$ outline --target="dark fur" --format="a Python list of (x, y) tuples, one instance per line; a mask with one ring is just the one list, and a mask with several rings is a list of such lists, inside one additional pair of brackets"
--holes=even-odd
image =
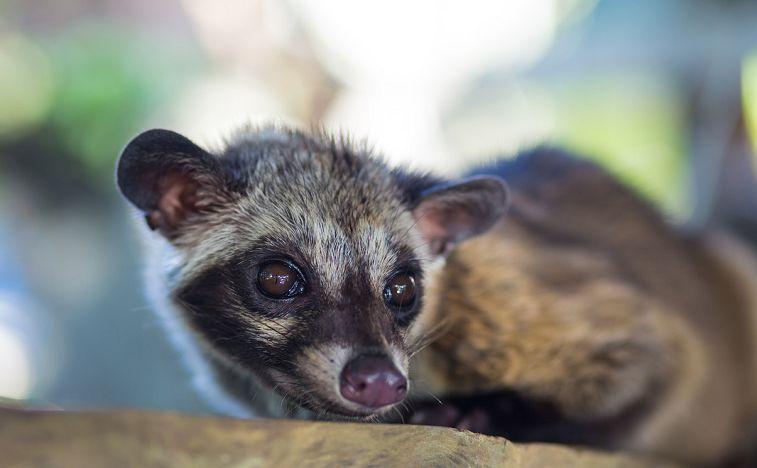
[[(210, 369), (217, 385), (241, 407), (256, 407), (253, 394), (268, 393), (284, 398), (288, 408), (304, 407), (321, 416), (374, 418), (379, 412), (363, 412), (345, 403), (334, 389), (344, 360), (360, 353), (389, 355), (404, 372), (412, 355), (417, 376), (410, 380), (417, 411), (405, 415), (415, 422), (458, 426), (527, 441), (568, 442), (656, 453), (691, 461), (714, 463), (739, 449), (737, 439), (754, 417), (753, 307), (745, 290), (733, 287), (732, 272), (701, 240), (684, 239), (647, 204), (599, 168), (554, 148), (538, 148), (475, 170), (460, 182), (388, 168), (365, 149), (326, 135), (271, 128), (241, 131), (220, 153), (207, 152), (180, 136), (162, 130), (138, 136), (124, 151), (118, 170), (119, 187), (157, 231), (149, 236), (153, 295), (183, 347), (199, 370)], [(276, 257), (297, 263), (307, 284), (305, 294), (279, 302), (266, 298), (254, 285), (258, 267)], [(383, 301), (382, 288), (388, 278), (401, 270), (415, 273), (420, 298), (404, 311), (393, 310)], [(441, 407), (427, 403), (426, 392), (449, 396)], [(510, 199), (510, 215), (499, 223)], [(510, 198), (501, 178), (509, 182)]]

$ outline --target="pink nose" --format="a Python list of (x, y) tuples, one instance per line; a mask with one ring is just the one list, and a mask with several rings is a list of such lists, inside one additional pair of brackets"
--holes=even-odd
[(407, 393), (407, 380), (387, 357), (372, 355), (363, 355), (354, 359), (345, 366), (341, 373), (340, 386), (341, 395), (348, 400), (371, 409), (376, 409), (402, 401)]

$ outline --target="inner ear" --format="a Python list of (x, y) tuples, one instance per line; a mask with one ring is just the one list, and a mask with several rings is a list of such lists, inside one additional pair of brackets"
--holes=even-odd
[(448, 254), (458, 243), (468, 238), (485, 232), (503, 216), (507, 209), (508, 197), (506, 186), (503, 180), (497, 177), (484, 176), (468, 178), (458, 182), (438, 185), (423, 192), (417, 205), (413, 211), (417, 226), (431, 253), (436, 256)]
[(174, 171), (168, 173), (157, 179), (157, 191), (160, 195), (154, 209), (148, 212), (145, 216), (146, 221), (151, 230), (159, 229), (164, 231), (175, 230), (180, 224), (185, 219), (191, 214), (200, 211), (197, 203), (199, 186), (198, 182), (188, 173)]
[(145, 213), (145, 219), (149, 227), (160, 232), (168, 238), (175, 237), (183, 224), (191, 216), (212, 205), (218, 194), (223, 192), (220, 174), (214, 157), (182, 135), (166, 130), (150, 130), (137, 136), (126, 146), (119, 160), (117, 172), (118, 185), (124, 195), (132, 204)]

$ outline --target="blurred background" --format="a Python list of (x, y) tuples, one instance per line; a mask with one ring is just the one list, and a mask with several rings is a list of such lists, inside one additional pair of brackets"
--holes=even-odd
[(757, 241), (757, 187), (754, 182), (757, 141), (757, 0), (660, 0), (360, 1), (63, 0), (54, 2), (0, 0), (0, 396), (48, 402), (64, 408), (136, 407), (208, 412), (208, 407), (195, 394), (177, 353), (170, 347), (142, 292), (140, 254), (133, 217), (114, 187), (113, 168), (120, 149), (138, 131), (152, 127), (172, 128), (212, 148), (241, 123), (273, 120), (307, 127), (316, 123), (370, 141), (389, 161), (453, 175), (470, 165), (541, 142), (561, 144), (601, 163), (659, 206), (673, 220), (694, 231), (713, 225), (728, 225)]

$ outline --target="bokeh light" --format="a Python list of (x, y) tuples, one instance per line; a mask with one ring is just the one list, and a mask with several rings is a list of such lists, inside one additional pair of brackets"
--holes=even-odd
[(54, 76), (49, 58), (38, 45), (20, 35), (0, 33), (0, 100), (3, 104), (0, 108), (0, 138), (12, 138), (38, 124), (44, 119), (52, 104), (52, 98), (55, 87)]
[[(757, 50), (746, 58), (744, 62), (742, 77), (742, 85), (745, 114), (748, 128), (755, 153), (757, 153)], [(757, 159), (755, 163), (757, 168)]]

